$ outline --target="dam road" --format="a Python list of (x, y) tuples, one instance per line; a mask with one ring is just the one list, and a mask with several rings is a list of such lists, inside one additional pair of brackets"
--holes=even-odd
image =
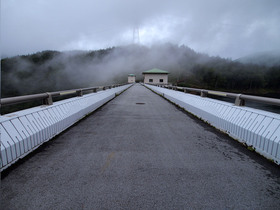
[(251, 151), (226, 135), (188, 114), (146, 88), (140, 84), (136, 84), (114, 99), (52, 140), (46, 143), (37, 150), (3, 172), (1, 179), (1, 210), (14, 209), (145, 209), (279, 209), (280, 203), (280, 173), (279, 166)]

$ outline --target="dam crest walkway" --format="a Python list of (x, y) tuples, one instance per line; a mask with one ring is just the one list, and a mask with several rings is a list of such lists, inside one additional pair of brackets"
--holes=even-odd
[(135, 84), (123, 93), (39, 148), (17, 164), (3, 172), (1, 186), (2, 190), (1, 201), (2, 209), (210, 209), (278, 209), (280, 204), (280, 167), (255, 153), (249, 150), (236, 141), (170, 103), (161, 97), (139, 84)]

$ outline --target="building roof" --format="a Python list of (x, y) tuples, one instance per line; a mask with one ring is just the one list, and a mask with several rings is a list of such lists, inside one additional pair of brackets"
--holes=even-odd
[(135, 76), (134, 74), (128, 74), (128, 76), (136, 77)]
[(170, 72), (159, 69), (156, 68), (142, 72), (144, 74), (170, 74), (168, 73)]

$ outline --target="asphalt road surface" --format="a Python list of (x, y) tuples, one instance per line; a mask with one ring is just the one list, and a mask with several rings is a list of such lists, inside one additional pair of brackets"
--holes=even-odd
[(144, 87), (137, 84), (132, 87), (88, 117), (43, 146), (19, 163), (2, 173), (1, 186), (2, 190), (1, 201), (1, 209), (128, 209), (280, 209), (280, 172), (279, 167), (257, 154), (248, 150), (239, 143), (193, 117)]

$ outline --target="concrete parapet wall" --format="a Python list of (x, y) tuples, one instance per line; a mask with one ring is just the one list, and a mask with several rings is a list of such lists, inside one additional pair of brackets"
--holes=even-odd
[(20, 158), (22, 158), (37, 148), (46, 141), (48, 141), (75, 123), (107, 102), (115, 97), (115, 95), (120, 93), (131, 86), (131, 84), (85, 95), (81, 97), (76, 97), (56, 102), (52, 105), (48, 106), (45, 105), (24, 110), (0, 116), (1, 146), (1, 171), (8, 167)]
[(272, 160), (279, 165), (280, 163), (280, 115), (278, 114), (269, 112), (247, 107), (236, 106), (230, 103), (185, 93), (145, 84), (145, 86), (193, 114), (198, 117), (242, 143), (255, 149), (259, 153), (267, 158)]

